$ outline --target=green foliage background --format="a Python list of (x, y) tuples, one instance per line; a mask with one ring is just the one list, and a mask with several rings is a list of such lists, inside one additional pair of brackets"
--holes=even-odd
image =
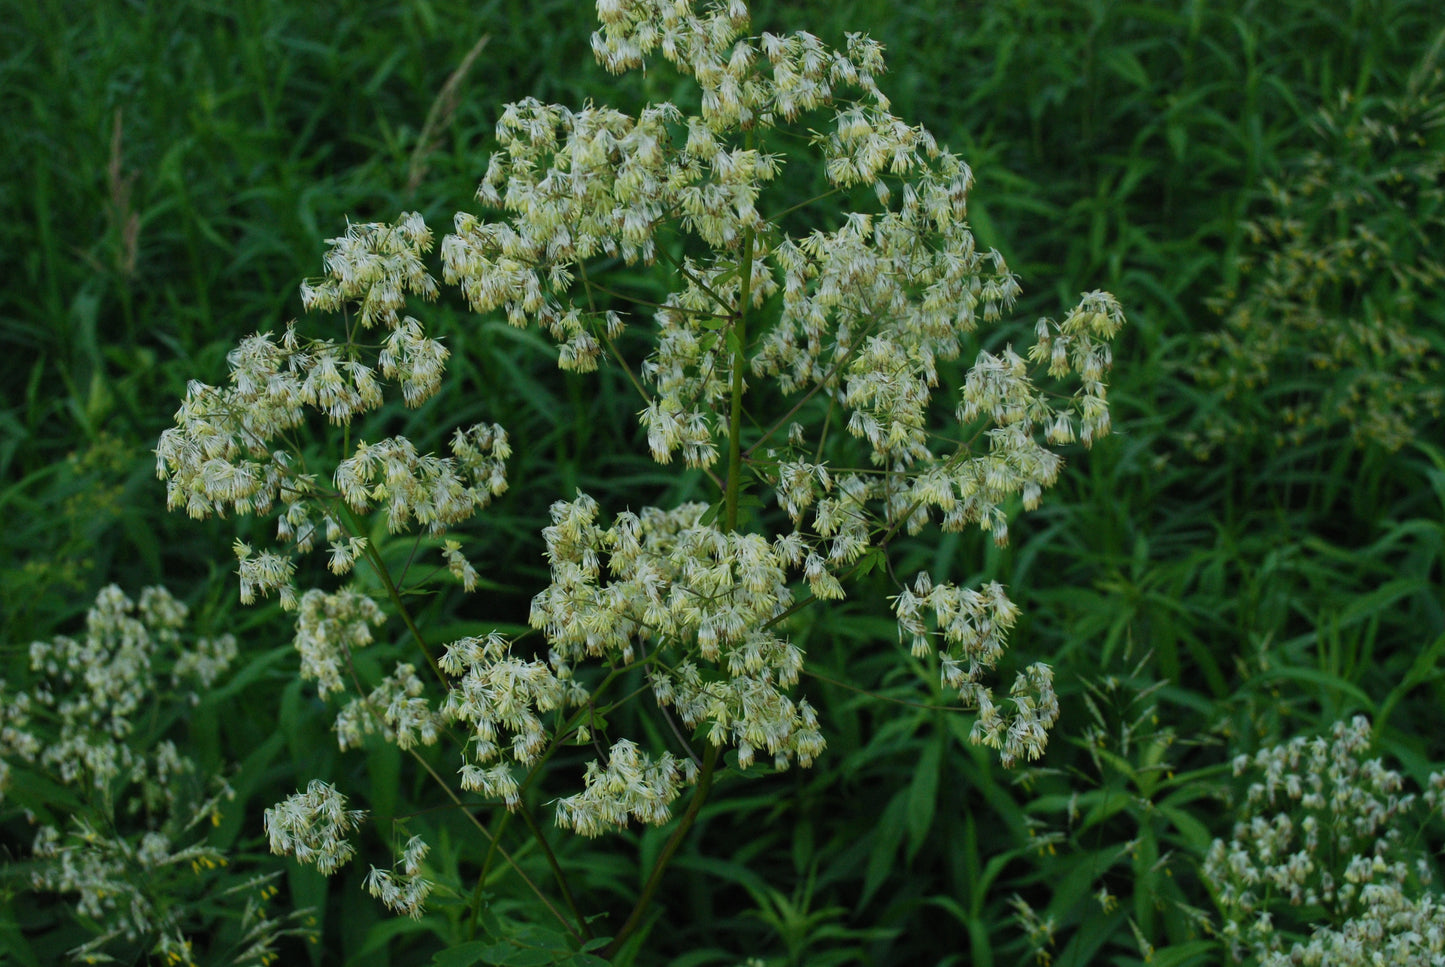
[[(1156, 965), (1223, 962), (1195, 910), (1210, 909), (1196, 857), (1230, 822), (1219, 802), (1230, 756), (1360, 711), (1375, 719), (1379, 748), (1418, 780), (1445, 756), (1441, 738), (1445, 445), (1438, 413), (1420, 412), (1412, 440), (1395, 450), (1333, 430), (1281, 447), (1264, 425), (1277, 405), (1262, 386), (1221, 393), (1199, 368), (1223, 303), (1259, 283), (1249, 225), (1272, 214), (1264, 179), (1287, 179), (1320, 144), (1312, 126), (1323, 106), (1367, 116), (1441, 68), (1437, 4), (1421, 0), (1121, 3), (1108, 0), (810, 0), (754, 4), (754, 29), (808, 30), (831, 42), (863, 29), (888, 46), (895, 113), (926, 125), (974, 166), (973, 227), (1023, 278), (1022, 325), (1096, 287), (1115, 292), (1131, 318), (1112, 376), (1116, 436), (1076, 456), (1042, 509), (1017, 521), (1006, 550), (973, 533), (901, 548), (902, 564), (1006, 583), (1023, 611), (1015, 652), (1053, 663), (1065, 711), (1042, 770), (1010, 775), (967, 744), (968, 717), (937, 711), (887, 617), (851, 606), (811, 612), (792, 632), (821, 673), (801, 686), (820, 711), (830, 750), (814, 768), (731, 786), (716, 796), (672, 871), (655, 922), (621, 962), (686, 964), (1023, 964), (1045, 948), (1057, 965), (1141, 963), (1146, 939)], [(530, 94), (547, 101), (629, 104), (669, 92), (617, 81), (591, 63), (589, 4), (549, 0), (292, 3), (279, 0), (78, 3), (0, 0), (0, 600), (0, 677), (23, 680), (27, 643), (75, 628), (99, 586), (165, 583), (212, 625), (237, 632), (249, 665), (237, 688), (191, 717), (192, 753), (213, 768), (236, 761), (237, 808), (214, 834), (226, 848), (261, 855), (260, 810), (315, 775), (330, 775), (384, 820), (418, 801), (393, 753), (338, 756), (322, 709), (295, 679), (285, 620), (235, 603), (228, 549), (236, 524), (167, 515), (149, 451), (191, 378), (218, 381), (230, 345), (299, 314), (298, 280), (318, 272), (324, 237), (416, 208), (436, 227), (472, 203), (500, 105)], [(469, 552), (489, 584), (480, 598), (439, 605), (433, 621), (525, 621), (528, 598), (546, 583), (539, 533), (548, 503), (583, 486), (606, 504), (680, 500), (689, 488), (650, 463), (619, 374), (560, 375), (546, 340), (442, 305), (425, 311), (454, 354), (444, 394), (407, 418), (417, 433), (483, 419), (500, 421), (518, 442), (510, 493), (474, 525)], [(280, 903), (317, 907), (322, 942), (293, 961), (363, 966), (425, 963), (466, 929), (444, 917), (395, 922), (358, 888), (365, 865), (328, 883), (290, 865)], [(663, 835), (652, 830), (614, 839), (556, 842), (596, 910), (624, 911)], [(1371, 204), (1399, 262), (1445, 248), (1439, 204), (1445, 118), (1426, 109), (1412, 150), (1438, 162), (1406, 212)], [(77, 941), (54, 910), (24, 898), (18, 867), (0, 885), (15, 963), (43, 963)], [(1428, 285), (1393, 321), (1445, 355), (1445, 298)], [(449, 76), (482, 36), (488, 38), (439, 137), (420, 145), (423, 123)], [(1262, 426), (1199, 460), (1187, 442), (1200, 419), (1223, 410)], [(466, 881), (478, 861), (460, 823), (437, 859)], [(29, 837), (23, 815), (0, 811), (7, 862)], [(1012, 897), (1055, 923), (1052, 944), (1040, 946)], [(1339, 376), (1305, 371), (1293, 389), (1308, 394)], [(1391, 284), (1376, 270), (1350, 291)], [(383, 833), (364, 845), (384, 864)], [(1345, 300), (1338, 325), (1358, 325)]]

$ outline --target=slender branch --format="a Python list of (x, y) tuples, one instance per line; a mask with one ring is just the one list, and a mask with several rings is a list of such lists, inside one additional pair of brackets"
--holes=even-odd
[(737, 529), (742, 464), (741, 437), (743, 409), (744, 373), (746, 366), (747, 318), (751, 300), (751, 274), (755, 236), (749, 229), (744, 238), (741, 257), (738, 305), (731, 335), (734, 339), (730, 404), (727, 477), (725, 499), (725, 529), (730, 533)]
[(602, 953), (602, 957), (611, 960), (639, 926), (642, 918), (661, 884), (663, 873), (693, 825), (710, 792), (720, 748), (708, 743), (698, 782), (688, 807), (662, 850), (642, 891), (627, 920)]
[(535, 841), (539, 844), (552, 871), (557, 884), (562, 893), (564, 901), (572, 915), (576, 920), (583, 935), (590, 940), (593, 935), (589, 924), (579, 911), (565, 874), (550, 845), (528, 810), (523, 808), (518, 810), (523, 822), (532, 834)]
[[(429, 667), (445, 691), (449, 684), (432, 653), (426, 640), (412, 618), (410, 611), (402, 600), (399, 590), (384, 562), (372, 542), (367, 541), (363, 552), (372, 569), (384, 586), (392, 602), (427, 661)], [(358, 534), (362, 533), (359, 523), (349, 506), (342, 500), (337, 503), (350, 522), (354, 533)]]
[(502, 855), (512, 870), (526, 883), (541, 902), (557, 919), (568, 933), (578, 940), (582, 939), (578, 932), (564, 914), (555, 906), (532, 880), (512, 855), (503, 848), (486, 828), (465, 805), (447, 782), (443, 780), (431, 765), (413, 749), (411, 752), (413, 757), (445, 791), (455, 804), (461, 807), (463, 812), (478, 830), (491, 841), (492, 847)]

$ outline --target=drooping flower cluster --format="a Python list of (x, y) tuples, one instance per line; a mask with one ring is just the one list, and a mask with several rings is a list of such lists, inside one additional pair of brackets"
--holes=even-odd
[(341, 749), (361, 747), (366, 734), (379, 730), (385, 740), (405, 750), (421, 745), (431, 745), (437, 742), (442, 722), (426, 695), (426, 686), (411, 663), (398, 663), (392, 675), (386, 677), (366, 696), (352, 699), (337, 716), (335, 727)]
[[(1410, 847), (1405, 826), (1416, 810), (1417, 796), (1405, 792), (1403, 776), (1368, 757), (1372, 732), (1367, 718), (1336, 723), (1330, 737), (1301, 738), (1234, 760), (1234, 774), (1251, 779), (1231, 839), (1213, 842), (1202, 870), (1224, 918), (1222, 933), (1239, 959), (1247, 952), (1272, 967), (1290, 964), (1345, 965), (1432, 963), (1445, 955), (1445, 903), (1431, 888), (1430, 864)], [(1441, 807), (1445, 776), (1432, 774), (1425, 802), (1435, 811)]]
[[(159, 675), (165, 666), (174, 685), (205, 687), (226, 671), (236, 655), (236, 640), (229, 634), (182, 644), (181, 632), (189, 615), (186, 606), (161, 587), (146, 588), (135, 602), (116, 585), (102, 589), (88, 613), (83, 637), (60, 636), (30, 645), (30, 668), (38, 676), (34, 691), (5, 695), (6, 720), (0, 731), (0, 757), (17, 757), (45, 769), (65, 784), (80, 784), (100, 793), (118, 782), (140, 782), (146, 803), (175, 805), (175, 790), (166, 779), (194, 768), (169, 741), (158, 742), (153, 750), (138, 751), (127, 742), (155, 698)], [(32, 717), (43, 711), (43, 718), (58, 723), (58, 734), (32, 732)]]
[(484, 639), (465, 638), (451, 644), (439, 664), (443, 671), (460, 680), (448, 693), (441, 712), (445, 719), (468, 725), (471, 760), (462, 762), (460, 786), (503, 802), (511, 809), (520, 805), (519, 787), (509, 765), (502, 760), (501, 729), (511, 733), (510, 751), (513, 760), (524, 767), (533, 764), (546, 748), (550, 737), (540, 715), (557, 708), (570, 699), (573, 705), (585, 699), (585, 693), (576, 696), (568, 691), (552, 667), (545, 662), (524, 660), (511, 654), (508, 641), (496, 633)]
[(381, 900), (392, 911), (420, 919), (426, 899), (435, 885), (421, 874), (422, 864), (430, 848), (420, 837), (412, 836), (404, 846), (400, 860), (400, 870), (384, 870), (373, 867), (366, 879), (366, 886), (371, 895)]
[[(805, 699), (794, 702), (785, 692), (796, 682), (804, 662), (800, 649), (769, 628), (794, 601), (786, 572), (802, 563), (799, 542), (780, 539), (772, 544), (757, 534), (730, 533), (703, 521), (707, 506), (687, 503), (671, 511), (645, 507), (641, 514), (623, 513), (605, 530), (596, 523), (598, 504), (581, 494), (575, 501), (553, 504), (551, 525), (544, 530), (553, 583), (533, 600), (530, 622), (545, 634), (556, 654), (567, 663), (596, 659), (626, 665), (642, 654), (652, 655), (649, 672), (655, 696), (661, 705), (675, 707), (688, 727), (707, 726), (710, 743), (736, 745), (742, 763), (750, 763), (757, 749), (766, 751), (781, 768), (795, 757), (806, 766), (824, 748), (814, 712)], [(702, 675), (698, 663), (726, 672), (723, 679)]]
[(629, 740), (623, 739), (613, 743), (606, 768), (594, 761), (587, 767), (584, 792), (559, 800), (557, 824), (585, 836), (594, 837), (612, 829), (626, 826), (630, 820), (662, 826), (671, 818), (669, 806), (681, 789), (696, 778), (696, 767), (691, 759), (676, 760), (669, 752), (654, 760)]

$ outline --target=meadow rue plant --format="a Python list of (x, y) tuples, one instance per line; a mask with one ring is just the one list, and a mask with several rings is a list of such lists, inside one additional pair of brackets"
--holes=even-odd
[(35, 831), (29, 857), (12, 869), (26, 876), (25, 889), (74, 897), (74, 917), (92, 937), (70, 951), (75, 960), (92, 963), (153, 955), (166, 964), (267, 964), (281, 936), (300, 933), (293, 917), (272, 918), (265, 909), (273, 874), (232, 870), (226, 853), (207, 843), (207, 835), (235, 794), (220, 776), (209, 776), (166, 735), (170, 724), (225, 675), (238, 654), (234, 636), (194, 637), (184, 633), (189, 609), (162, 587), (147, 587), (135, 601), (114, 584), (98, 593), (80, 636), (61, 636), (29, 646), (29, 683), (0, 682), (0, 706), (6, 710), (0, 730), (0, 809), (21, 811)]
[(1202, 868), (1223, 917), (1222, 934), (1238, 962), (1250, 956), (1262, 965), (1353, 965), (1435, 963), (1445, 956), (1445, 903), (1432, 885), (1431, 865), (1411, 834), (1445, 807), (1445, 774), (1431, 773), (1424, 796), (1406, 792), (1404, 777), (1370, 757), (1371, 729), (1367, 718), (1335, 723), (1329, 737), (1296, 738), (1283, 745), (1235, 758), (1234, 773), (1250, 781), (1230, 841), (1214, 840)]
[[(278, 537), (268, 548), (235, 543), (242, 601), (274, 595), (295, 614), (302, 673), (324, 697), (348, 695), (336, 722), (342, 749), (379, 734), (431, 768), (421, 751), (445, 738), (459, 747), (451, 765), (469, 813), (489, 801), (520, 816), (556, 867), (526, 794), (563, 744), (595, 744), (580, 790), (555, 799), (555, 824), (589, 837), (637, 823), (664, 825), (689, 789), (688, 806), (609, 952), (633, 932), (731, 748), (739, 770), (762, 758), (777, 768), (810, 764), (826, 749), (823, 728), (810, 702), (793, 691), (807, 665), (783, 625), (803, 605), (846, 598), (850, 580), (879, 567), (893, 577), (899, 638), (976, 717), (971, 739), (996, 749), (1005, 765), (1040, 757), (1059, 709), (1048, 666), (1028, 665), (1001, 697), (990, 682), (1019, 613), (1000, 584), (964, 589), (942, 574), (894, 578), (886, 550), (894, 534), (980, 527), (1005, 544), (1012, 510), (1035, 508), (1064, 465), (1054, 446), (1096, 440), (1111, 430), (1105, 380), (1124, 313), (1108, 293), (1090, 292), (1060, 321), (1039, 319), (1022, 351), (990, 337), (1020, 292), (1000, 253), (980, 250), (966, 222), (972, 171), (921, 127), (894, 116), (877, 82), (884, 69), (881, 46), (854, 33), (839, 50), (806, 33), (752, 35), (746, 4), (600, 0), (593, 53), (614, 74), (666, 61), (697, 88), (692, 104), (648, 104), (635, 116), (595, 105), (576, 110), (528, 99), (504, 107), (478, 197), (490, 214), (459, 213), (439, 246), (441, 276), (476, 311), (545, 330), (558, 344), (558, 366), (583, 373), (622, 360), (621, 336), (646, 324), (651, 352), (631, 376), (651, 458), (707, 479), (715, 501), (607, 510), (585, 491), (557, 499), (541, 536), (552, 579), (533, 599), (529, 621), (539, 644), (488, 631), (439, 645), (413, 620), (403, 583), (368, 538), (370, 516), (438, 548), (440, 564), (468, 591), (478, 579), (461, 527), (507, 489), (508, 434), (496, 424), (457, 429), (444, 455), (401, 436), (351, 442), (354, 422), (385, 407), (388, 388), (416, 408), (439, 390), (449, 350), (406, 310), (408, 297), (439, 297), (426, 261), (435, 239), (419, 215), (353, 225), (330, 243), (324, 277), (301, 286), (306, 309), (343, 313), (334, 334), (306, 335), (298, 325), (245, 338), (229, 356), (229, 385), (193, 384), (155, 451), (170, 506), (198, 518), (227, 513), (274, 516)], [(272, 847), (329, 872), (348, 858), (358, 815), (335, 788), (319, 782), (266, 813)], [(661, 714), (691, 730), (676, 749), (592, 731), (638, 679)], [(427, 895), (422, 845), (407, 845), (393, 871), (373, 870), (367, 887), (393, 909), (417, 916)], [(388, 617), (399, 618), (419, 650), (377, 680), (365, 680), (353, 659)], [(603, 277), (616, 262), (667, 274), (674, 287), (661, 301), (626, 295)], [(367, 564), (386, 600), (370, 598), (359, 583), (332, 590), (299, 587), (313, 550), (339, 578)], [(820, 167), (821, 196), (801, 199), (783, 190), (782, 171), (807, 153)], [(344, 449), (323, 461), (300, 433), (332, 425)], [(950, 361), (973, 354), (960, 386), (944, 385)], [(591, 931), (577, 911), (557, 917), (579, 939)], [(793, 223), (815, 209), (823, 225), (799, 231)], [(749, 490), (768, 495), (755, 518), (748, 512)]]

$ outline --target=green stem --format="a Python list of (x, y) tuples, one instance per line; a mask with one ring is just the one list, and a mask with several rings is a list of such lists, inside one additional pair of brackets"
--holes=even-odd
[(627, 920), (602, 953), (605, 959), (612, 959), (639, 926), (643, 916), (661, 884), (663, 874), (680, 845), (689, 832), (709, 794), (719, 753), (719, 747), (708, 744), (697, 784), (687, 810), (683, 815), (661, 852), (642, 891)]
[[(501, 838), (512, 816), (512, 812), (503, 810), (494, 830), (488, 832), (490, 847), (484, 859), (471, 900), (468, 921), (468, 939), (475, 939), (483, 889), (495, 857), (500, 852), (505, 856), (500, 846)], [(580, 708), (572, 714), (562, 727), (556, 730), (549, 746), (531, 766), (518, 791), (518, 795), (524, 800), (529, 789), (541, 775), (547, 763), (591, 711), (587, 708)], [(526, 812), (525, 803), (522, 807), (525, 822), (541, 846), (567, 902), (583, 931), (590, 937), (590, 929), (577, 910), (563, 870), (538, 828)], [(613, 681), (622, 672), (614, 668), (593, 692), (594, 699), (605, 693)]]
[[(511, 868), (527, 885), (541, 902), (561, 924), (567, 932), (580, 942), (582, 938), (566, 917), (546, 896), (525, 872), (515, 858), (493, 840), (494, 844)], [(431, 776), (453, 802), (482, 834), (490, 839), (492, 835), (480, 821), (474, 816), (447, 782), (443, 780), (426, 760), (414, 750), (410, 750), (413, 757)]]
[(747, 319), (751, 301), (751, 270), (754, 246), (754, 234), (750, 229), (744, 237), (739, 280), (739, 302), (730, 337), (733, 342), (733, 353), (729, 423), (728, 460), (725, 500), (725, 530), (731, 533), (737, 529), (742, 465), (741, 436), (743, 409), (744, 374), (746, 367)]
[[(430, 668), (445, 690), (449, 685), (420, 630), (415, 623), (408, 609), (402, 600), (399, 589), (394, 581), (374, 545), (368, 540), (363, 552), (372, 569), (384, 586), (395, 608), (425, 657)], [(353, 533), (359, 535), (363, 532), (355, 515), (343, 498), (336, 503), (347, 518)]]
[[(744, 376), (746, 369), (747, 323), (751, 300), (751, 273), (755, 240), (754, 231), (748, 230), (744, 235), (739, 270), (739, 298), (729, 336), (732, 342), (731, 390), (728, 438), (728, 463), (724, 497), (724, 526), (728, 533), (736, 531), (738, 525), (742, 459), (741, 436), (743, 417)], [(643, 888), (627, 919), (602, 953), (605, 958), (612, 959), (637, 930), (661, 883), (664, 874), (677, 850), (690, 831), (708, 797), (717, 766), (720, 748), (708, 742), (696, 786), (688, 806), (655, 862)]]
[(524, 807), (519, 810), (519, 814), (541, 849), (553, 873), (566, 905), (586, 938), (591, 939), (593, 935), (587, 920), (580, 914), (574, 897), (560, 864), (545, 837), (528, 810)]

